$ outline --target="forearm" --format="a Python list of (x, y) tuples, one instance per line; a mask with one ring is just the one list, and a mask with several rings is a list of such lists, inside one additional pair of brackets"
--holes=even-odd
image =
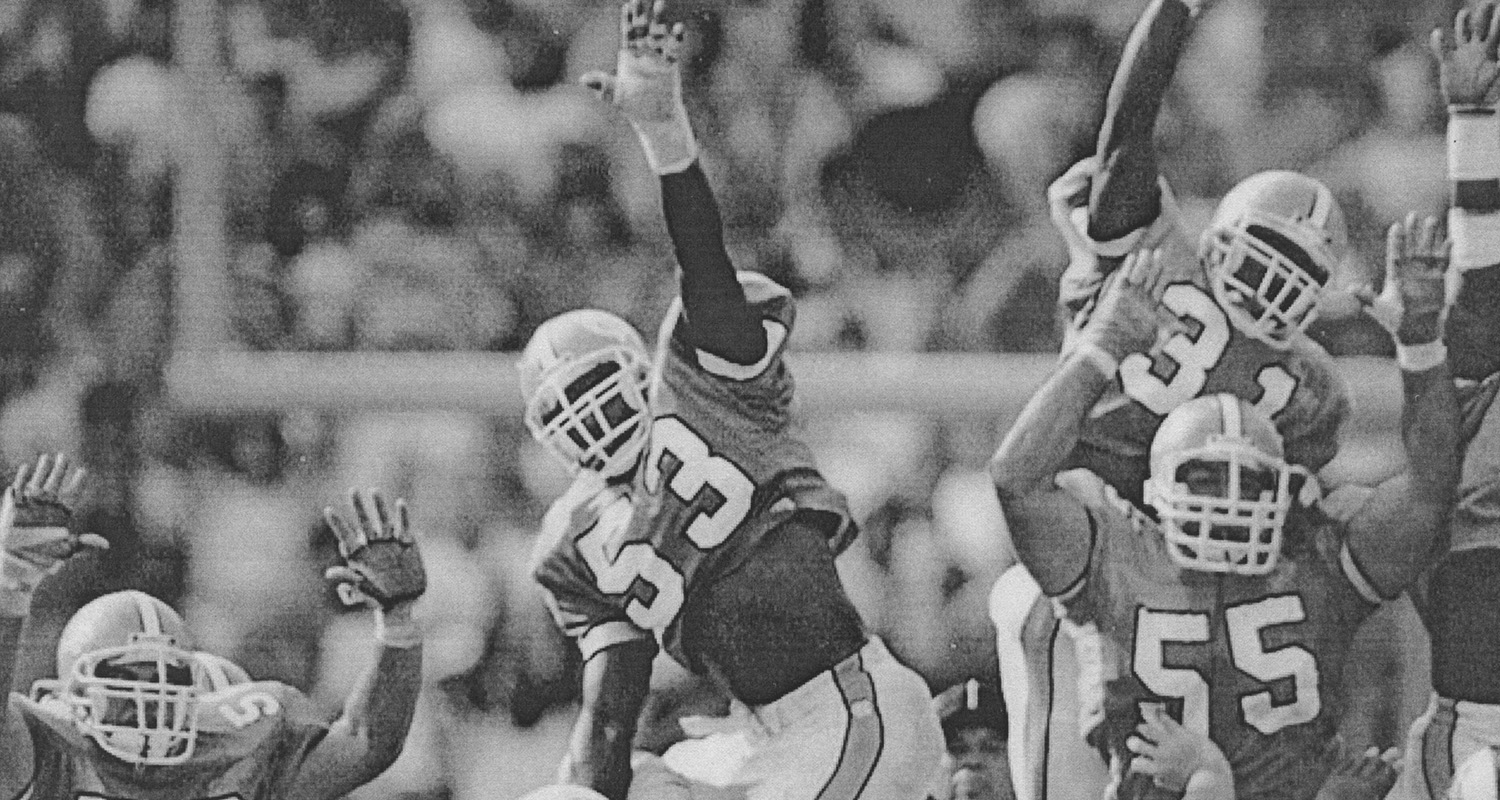
[(570, 742), (567, 781), (592, 788), (611, 800), (625, 800), (633, 777), (630, 762), (631, 746), (635, 733), (635, 724), (607, 718), (597, 711), (586, 708), (581, 711), (574, 728)]
[(22, 630), (29, 614), (34, 593), (34, 585), (30, 579), (22, 577), (19, 560), (0, 552), (0, 698), (9, 690), (12, 684)]
[(1495, 264), (1473, 269), (1462, 273), (1460, 291), (1447, 319), (1444, 338), (1448, 345), (1452, 370), (1457, 377), (1474, 380), (1480, 380), (1500, 370), (1500, 255)]
[(1158, 167), (1152, 139), (1157, 115), (1191, 28), (1192, 12), (1182, 0), (1153, 0), (1133, 29), (1108, 93), (1105, 116), (1096, 151), (1102, 163), (1101, 173), (1092, 184), (1088, 234), (1093, 241), (1103, 243), (1114, 241), (1150, 223), (1160, 212), (1160, 200), (1156, 185)]
[(1089, 410), (1095, 405), (1114, 380), (1114, 370), (1103, 364), (1099, 356), (1091, 357), (1075, 350), (1031, 398), (1005, 437), (990, 463), (990, 472), (1002, 504), (1018, 499), (1038, 490), (1049, 482), (1076, 446)]
[(685, 170), (660, 176), (665, 220), (680, 270), (680, 287), (689, 338), (695, 347), (737, 364), (754, 364), (764, 355), (766, 344), (764, 331), (754, 311), (748, 304), (725, 245), (720, 210), (701, 164), (694, 160)]
[(1451, 503), (1456, 488), (1460, 466), (1458, 436), (1458, 411), (1451, 373), (1447, 364), (1443, 362), (1429, 368), (1417, 370), (1402, 369), (1404, 401), (1401, 425), (1402, 439), (1409, 465), (1411, 500), (1423, 507), (1444, 513)]
[(571, 737), (569, 750), (564, 763), (563, 781), (594, 788), (611, 800), (625, 800), (632, 777), (630, 758), (637, 723), (649, 686), (652, 661), (657, 649), (653, 640), (636, 640), (606, 648), (589, 659), (584, 668), (582, 706)]
[(12, 687), (21, 634), (25, 621), (24, 617), (2, 616), (0, 620), (0, 700), (6, 695)]
[(349, 733), (364, 743), (364, 760), (379, 771), (392, 763), (399, 754), (409, 731), (422, 683), (421, 669), (423, 650), (409, 606), (388, 611), (381, 625), (383, 635), (378, 637), (374, 659), (346, 700), (340, 724), (348, 727)]

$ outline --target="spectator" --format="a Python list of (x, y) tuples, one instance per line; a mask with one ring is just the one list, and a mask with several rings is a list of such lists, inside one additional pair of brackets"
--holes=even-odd
[(993, 684), (972, 678), (950, 687), (936, 697), (934, 702), (944, 730), (947, 750), (944, 762), (949, 776), (948, 795), (938, 800), (1015, 800), (1009, 763), (1007, 742), (1009, 719), (1003, 696)]

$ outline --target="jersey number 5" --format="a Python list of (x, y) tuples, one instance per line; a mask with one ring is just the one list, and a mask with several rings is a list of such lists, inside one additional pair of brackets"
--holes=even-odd
[[(1189, 331), (1175, 333), (1152, 355), (1133, 353), (1121, 362), (1119, 372), (1125, 394), (1158, 415), (1165, 415), (1202, 392), (1208, 380), (1208, 373), (1218, 365), (1231, 339), (1230, 323), (1225, 313), (1205, 291), (1194, 284), (1179, 283), (1166, 287), (1161, 302), (1188, 326)], [(1255, 378), (1261, 391), (1255, 406), (1269, 417), (1286, 408), (1297, 382), (1279, 363), (1263, 367)]]
[[(1281, 595), (1226, 608), (1227, 647), (1234, 667), (1266, 685), (1264, 690), (1244, 695), (1238, 700), (1244, 722), (1267, 736), (1287, 726), (1306, 723), (1315, 719), (1321, 709), (1318, 666), (1312, 653), (1298, 644), (1267, 650), (1262, 635), (1267, 628), (1300, 622), (1306, 618), (1301, 596)], [(1178, 612), (1160, 611), (1142, 607), (1137, 612), (1133, 671), (1147, 689), (1159, 696), (1183, 699), (1183, 726), (1208, 736), (1210, 687), (1198, 670), (1168, 664), (1167, 647), (1207, 643), (1211, 640), (1209, 613), (1201, 612)], [(1272, 689), (1278, 685), (1290, 689), (1290, 698), (1278, 703)]]

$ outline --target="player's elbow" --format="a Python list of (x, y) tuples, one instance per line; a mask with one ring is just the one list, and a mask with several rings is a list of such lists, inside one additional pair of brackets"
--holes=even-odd
[(1018, 459), (1004, 447), (989, 460), (988, 469), (998, 500), (1003, 508), (1019, 501), (1038, 489), (1039, 482), (1033, 470), (1028, 469), (1024, 460)]

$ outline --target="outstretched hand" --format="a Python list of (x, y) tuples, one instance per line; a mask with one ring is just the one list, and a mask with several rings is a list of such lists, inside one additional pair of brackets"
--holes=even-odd
[(1131, 353), (1146, 352), (1182, 327), (1183, 323), (1162, 306), (1161, 298), (1168, 283), (1162, 249), (1143, 249), (1130, 253), (1120, 267), (1106, 278), (1096, 305), (1081, 331), (1082, 338), (1099, 347), (1119, 361)]
[(1391, 748), (1383, 752), (1377, 747), (1370, 747), (1362, 753), (1352, 750), (1336, 740), (1330, 747), (1325, 757), (1334, 762), (1330, 773), (1316, 796), (1316, 800), (1367, 800), (1384, 797), (1394, 785), (1399, 775), (1399, 750)]
[(1402, 222), (1392, 224), (1388, 230), (1385, 281), (1379, 296), (1369, 286), (1355, 287), (1354, 293), (1369, 314), (1402, 344), (1419, 344), (1436, 341), (1441, 331), (1441, 316), (1446, 304), (1446, 278), (1451, 246), (1437, 218), (1429, 216), (1419, 222), (1417, 215), (1411, 212)]
[(76, 534), (68, 529), (86, 472), (70, 463), (67, 455), (43, 454), (35, 463), (21, 466), (0, 502), (0, 590), (31, 591), (46, 576), (57, 571), (72, 557), (82, 552), (108, 549), (108, 541), (95, 534)]
[(665, 0), (655, 0), (648, 6), (647, 0), (625, 0), (620, 11), (620, 46), (615, 74), (593, 71), (584, 74), (579, 81), (594, 91), (600, 99), (616, 107), (635, 126), (675, 122), (682, 107), (681, 81), (678, 60), (684, 37), (683, 23), (668, 24), (664, 19)]
[(1158, 787), (1178, 793), (1186, 789), (1195, 776), (1224, 768), (1222, 751), (1206, 736), (1190, 731), (1171, 717), (1158, 705), (1146, 708), (1143, 721), (1137, 728), (1136, 734), (1127, 739), (1127, 748), (1136, 755), (1131, 762), (1131, 771), (1151, 776)]
[(347, 605), (365, 605), (386, 611), (415, 600), (425, 592), (426, 578), (422, 557), (411, 529), (408, 509), (404, 500), (396, 499), (393, 510), (378, 489), (355, 490), (349, 492), (354, 522), (329, 507), (324, 510), (325, 520), (338, 540), (339, 550), (347, 565), (328, 568), (324, 577), (337, 582), (341, 600)]
[(1459, 10), (1454, 19), (1452, 44), (1446, 43), (1442, 28), (1433, 29), (1429, 40), (1430, 48), (1440, 67), (1440, 86), (1446, 105), (1462, 107), (1480, 107), (1493, 105), (1495, 101), (1495, 87), (1500, 78), (1500, 62), (1497, 58), (1497, 49), (1500, 45), (1500, 8), (1494, 0), (1483, 0), (1473, 6)]

